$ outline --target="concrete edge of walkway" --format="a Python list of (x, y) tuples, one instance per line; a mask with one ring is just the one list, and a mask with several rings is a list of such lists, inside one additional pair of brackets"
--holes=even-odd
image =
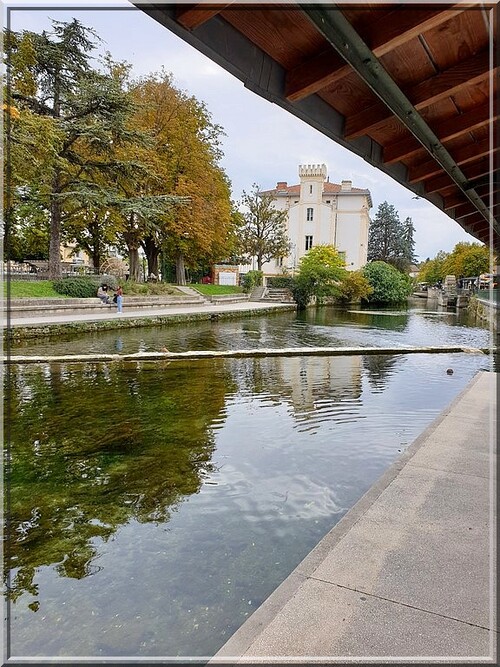
[(233, 663), (243, 656), (252, 644), (290, 599), (292, 599), (306, 579), (310, 577), (325, 557), (344, 537), (371, 507), (384, 491), (411, 460), (421, 447), (471, 388), (475, 385), (486, 371), (479, 371), (463, 390), (455, 398), (409, 446), (342, 518), (320, 541), (289, 575), (270, 595), (229, 639), (207, 664), (222, 664)]

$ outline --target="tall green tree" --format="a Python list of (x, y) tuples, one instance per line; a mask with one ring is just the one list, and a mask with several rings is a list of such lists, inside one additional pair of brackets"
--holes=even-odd
[(243, 192), (241, 203), (243, 210), (244, 224), (241, 230), (240, 247), (242, 254), (246, 256), (248, 262), (255, 256), (257, 263), (257, 270), (261, 271), (263, 264), (274, 258), (282, 258), (287, 256), (291, 248), (291, 244), (287, 235), (286, 227), (287, 211), (279, 211), (274, 208), (274, 200), (271, 194), (260, 194), (258, 185), (254, 184), (250, 193)]
[(385, 201), (379, 205), (376, 215), (370, 226), (368, 245), (368, 261), (383, 261), (392, 265), (402, 271), (407, 271), (415, 258), (414, 254), (415, 244), (413, 236), (414, 230), (412, 219), (408, 217), (404, 222), (400, 222), (399, 215), (394, 206)]
[(62, 238), (62, 228), (75, 201), (84, 202), (94, 195), (87, 182), (93, 182), (96, 174), (102, 173), (111, 167), (110, 152), (122, 139), (126, 129), (126, 122), (131, 112), (131, 102), (116, 79), (91, 67), (91, 56), (98, 38), (95, 32), (74, 19), (68, 23), (53, 21), (52, 32), (44, 31), (40, 34), (28, 31), (18, 33), (7, 31), (5, 40), (9, 79), (7, 98), (22, 111), (26, 110), (37, 116), (51, 119), (53, 139), (50, 145), (50, 154), (44, 165), (44, 175), (34, 188), (28, 172), (24, 179), (25, 183), (47, 208), (49, 216), (49, 275), (54, 279), (61, 275), (60, 247)]

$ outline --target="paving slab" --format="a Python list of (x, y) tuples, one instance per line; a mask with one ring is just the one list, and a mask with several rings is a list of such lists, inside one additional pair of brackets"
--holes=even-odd
[(467, 662), (496, 664), (497, 631), (494, 592), (496, 579), (495, 560), (496, 373), (481, 372), (329, 533), (211, 660), (211, 664), (234, 663), (299, 663), (374, 662), (385, 664), (405, 662)]

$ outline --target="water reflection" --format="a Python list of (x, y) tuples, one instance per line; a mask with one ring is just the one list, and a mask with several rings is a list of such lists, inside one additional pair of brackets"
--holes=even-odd
[[(11, 607), (13, 655), (166, 656), (212, 655), (413, 439), (487, 361), (475, 355), (417, 355), (412, 357), (264, 358), (130, 364), (124, 367), (111, 364), (13, 366), (9, 373), (10, 444), (8, 567)], [(447, 377), (446, 370), (452, 363), (457, 372)]]
[(94, 538), (109, 539), (119, 526), (133, 519), (142, 522), (167, 522), (182, 499), (199, 491), (203, 476), (212, 473), (213, 436), (208, 426), (222, 411), (228, 383), (210, 373), (199, 372), (194, 377), (189, 367), (176, 366), (175, 380), (164, 387), (157, 371), (121, 373), (117, 368), (89, 364), (81, 367), (61, 365), (41, 368), (16, 368), (11, 372), (8, 406), (10, 429), (10, 509), (9, 557), (15, 569), (9, 588), (13, 600), (27, 590), (35, 595), (33, 579), (37, 566), (55, 564), (58, 574), (78, 579), (96, 573)]

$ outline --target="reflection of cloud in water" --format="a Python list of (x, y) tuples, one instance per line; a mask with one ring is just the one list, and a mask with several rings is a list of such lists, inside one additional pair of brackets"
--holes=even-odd
[(203, 513), (218, 513), (225, 514), (232, 505), (231, 512), (236, 512), (241, 520), (254, 524), (267, 523), (282, 519), (314, 519), (331, 516), (345, 509), (340, 504), (333, 488), (303, 473), (270, 476), (263, 473), (259, 475), (252, 474), (250, 484), (243, 469), (239, 470), (230, 464), (211, 478), (217, 480), (219, 489), (223, 486), (224, 506), (221, 506), (220, 497), (215, 493), (211, 494), (209, 489), (203, 504)]

